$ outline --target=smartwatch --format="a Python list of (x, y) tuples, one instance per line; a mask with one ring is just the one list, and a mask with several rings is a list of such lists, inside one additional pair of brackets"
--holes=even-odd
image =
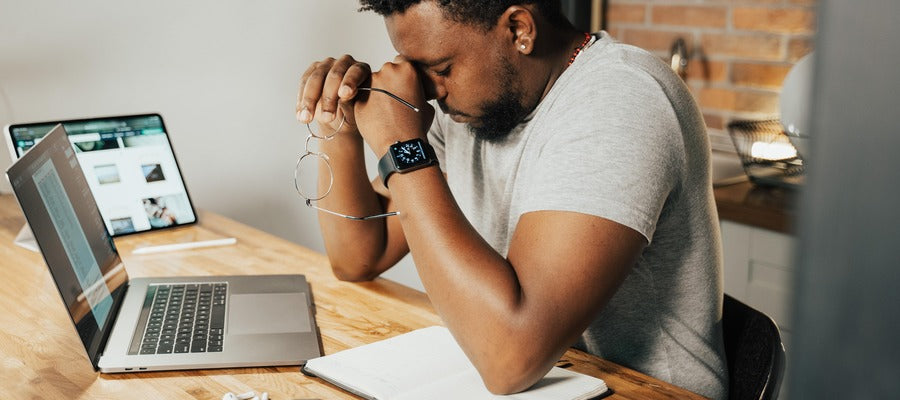
[(406, 141), (399, 141), (390, 146), (387, 153), (379, 160), (378, 169), (383, 183), (387, 188), (389, 177), (394, 173), (405, 173), (433, 165), (437, 165), (438, 161), (435, 155), (433, 147), (421, 139), (417, 138)]

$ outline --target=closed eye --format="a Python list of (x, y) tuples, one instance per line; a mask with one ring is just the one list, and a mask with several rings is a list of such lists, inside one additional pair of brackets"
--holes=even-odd
[(448, 65), (448, 66), (441, 70), (435, 72), (435, 75), (439, 76), (444, 77), (448, 76), (451, 70), (451, 65)]

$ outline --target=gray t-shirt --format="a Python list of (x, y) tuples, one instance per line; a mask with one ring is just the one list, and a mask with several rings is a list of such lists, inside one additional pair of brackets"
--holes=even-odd
[(583, 334), (579, 347), (601, 357), (712, 398), (724, 398), (727, 388), (727, 372), (721, 334), (722, 285), (720, 236), (711, 185), (709, 145), (702, 116), (684, 83), (660, 60), (643, 50), (616, 42), (604, 33), (564, 72), (530, 116), (502, 141), (490, 142), (475, 139), (467, 129), (439, 111), (429, 135), (456, 201), (476, 230), (504, 257), (521, 214), (541, 210), (570, 211), (593, 215), (620, 223), (642, 234), (649, 243), (620, 289)]

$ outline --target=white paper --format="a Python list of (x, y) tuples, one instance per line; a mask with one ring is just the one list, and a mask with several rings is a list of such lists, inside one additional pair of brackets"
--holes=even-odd
[(380, 400), (443, 399), (517, 399), (528, 400), (551, 399), (577, 399), (590, 398), (608, 391), (605, 382), (601, 379), (555, 367), (540, 381), (527, 391), (507, 396), (493, 395), (488, 391), (476, 370), (446, 328), (435, 326), (418, 330), (388, 339), (308, 361), (306, 370), (349, 390)]

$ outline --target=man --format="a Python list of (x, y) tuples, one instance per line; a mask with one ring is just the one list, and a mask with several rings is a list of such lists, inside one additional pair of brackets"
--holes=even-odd
[[(615, 43), (608, 35), (579, 33), (560, 15), (558, 1), (363, 1), (362, 9), (381, 13), (398, 57), (373, 74), (368, 65), (345, 56), (312, 64), (301, 79), (297, 110), (301, 122), (317, 121), (323, 135), (336, 135), (321, 144), (333, 170), (334, 188), (317, 207), (349, 216), (368, 216), (396, 210), (400, 215), (360, 221), (320, 212), (320, 225), (334, 273), (343, 280), (372, 280), (409, 252), (434, 307), (494, 394), (523, 391), (542, 377), (571, 345), (707, 396), (724, 398), (727, 381), (721, 335), (721, 260), (719, 235), (709, 175), (709, 147), (701, 115), (683, 83), (655, 57), (635, 48)], [(382, 157), (381, 176), (369, 183), (363, 158), (364, 144)], [(385, 94), (359, 90), (360, 86), (383, 89), (423, 109), (417, 113)], [(327, 168), (320, 168), (320, 186), (332, 179)], [(440, 109), (435, 118), (425, 100), (434, 100)], [(424, 162), (411, 159), (408, 150), (419, 150)]]

